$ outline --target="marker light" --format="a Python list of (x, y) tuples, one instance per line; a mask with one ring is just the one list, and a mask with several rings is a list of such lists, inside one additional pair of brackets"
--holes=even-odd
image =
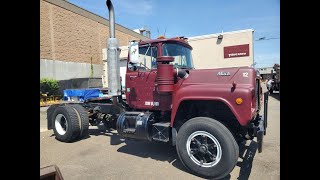
[(237, 98), (236, 100), (236, 104), (240, 105), (241, 104), (243, 103), (243, 99), (241, 98)]

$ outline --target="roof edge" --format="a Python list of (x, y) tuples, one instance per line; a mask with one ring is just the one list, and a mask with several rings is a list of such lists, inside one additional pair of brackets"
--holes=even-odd
[(244, 29), (246, 30), (241, 30), (235, 31), (225, 32), (213, 34), (204, 35), (198, 36), (188, 37), (188, 41), (202, 40), (203, 39), (216, 38), (220, 35), (231, 34), (235, 34), (245, 32), (254, 32), (254, 30), (252, 29)]

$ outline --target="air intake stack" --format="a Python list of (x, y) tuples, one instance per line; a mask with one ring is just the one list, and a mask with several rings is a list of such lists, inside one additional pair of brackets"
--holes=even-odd
[(173, 92), (174, 80), (174, 69), (172, 64), (169, 63), (174, 61), (174, 57), (166, 56), (162, 56), (157, 58), (157, 64), (158, 62), (157, 69), (157, 76), (158, 92), (162, 94), (165, 93), (169, 93)]

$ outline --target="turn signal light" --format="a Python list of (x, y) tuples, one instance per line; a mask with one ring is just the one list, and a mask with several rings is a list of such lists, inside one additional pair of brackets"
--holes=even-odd
[(236, 104), (240, 105), (241, 104), (243, 103), (243, 99), (241, 98), (237, 98), (236, 100)]

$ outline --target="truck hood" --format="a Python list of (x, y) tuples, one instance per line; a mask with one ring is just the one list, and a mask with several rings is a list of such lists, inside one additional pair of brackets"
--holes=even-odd
[(234, 83), (244, 85), (254, 86), (256, 77), (256, 71), (254, 68), (248, 67), (234, 67), (230, 68), (226, 68), (210, 69), (192, 70), (189, 70), (189, 74), (188, 78), (185, 79), (183, 83), (184, 85), (201, 84), (206, 84), (227, 85), (225, 84), (231, 85)]

